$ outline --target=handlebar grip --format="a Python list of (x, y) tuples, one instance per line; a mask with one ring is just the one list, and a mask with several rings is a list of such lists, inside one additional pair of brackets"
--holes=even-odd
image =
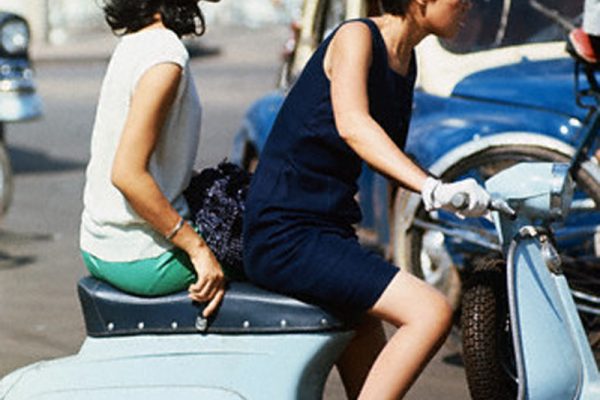
[[(516, 214), (515, 210), (510, 207), (507, 202), (499, 198), (491, 199), (488, 205), (488, 209), (493, 211), (497, 211), (511, 218), (512, 219), (516, 218)], [(452, 197), (451, 201), (451, 205), (458, 211), (465, 209), (468, 205), (469, 201), (468, 195), (465, 193), (457, 193)]]
[(468, 207), (469, 201), (468, 195), (465, 193), (458, 193), (453, 196), (451, 200), (451, 204), (455, 209), (459, 211), (464, 209)]

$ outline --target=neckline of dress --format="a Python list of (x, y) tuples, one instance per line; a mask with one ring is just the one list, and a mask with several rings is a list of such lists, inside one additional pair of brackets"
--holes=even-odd
[(392, 73), (398, 77), (408, 81), (414, 75), (415, 59), (415, 52), (414, 48), (411, 52), (411, 58), (408, 70), (405, 75), (395, 70), (390, 66), (389, 57), (389, 53), (379, 26), (370, 18), (364, 18), (363, 21), (367, 21), (368, 24), (374, 27), (377, 32), (380, 44), (382, 47), (385, 54), (385, 58), (387, 67)]

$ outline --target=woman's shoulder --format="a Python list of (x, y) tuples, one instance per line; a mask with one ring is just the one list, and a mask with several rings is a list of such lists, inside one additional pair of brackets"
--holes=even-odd
[(357, 38), (370, 39), (372, 37), (373, 27), (376, 27), (373, 21), (367, 18), (361, 18), (359, 19), (354, 19), (346, 21), (340, 24), (336, 32), (336, 36), (344, 36), (353, 38)]
[(376, 52), (379, 46), (377, 36), (374, 30), (378, 29), (374, 22), (367, 18), (347, 20), (341, 24), (332, 35), (331, 41), (336, 53), (341, 52), (347, 54), (353, 54), (357, 56), (370, 56)]
[(373, 37), (370, 26), (366, 23), (364, 19), (356, 19), (352, 20), (346, 21), (339, 25), (335, 31), (331, 35), (331, 41), (335, 42), (334, 46), (338, 47), (341, 46), (356, 49), (366, 47), (371, 47)]

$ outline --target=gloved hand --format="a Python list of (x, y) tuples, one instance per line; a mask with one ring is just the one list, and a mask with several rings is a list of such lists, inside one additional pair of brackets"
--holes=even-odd
[[(452, 183), (444, 183), (437, 179), (428, 176), (425, 182), (421, 192), (425, 208), (428, 211), (442, 208), (465, 217), (479, 217), (485, 215), (488, 211), (488, 205), (490, 201), (490, 196), (486, 190), (471, 178)], [(451, 203), (455, 196), (463, 194), (468, 203), (462, 208), (458, 209)]]

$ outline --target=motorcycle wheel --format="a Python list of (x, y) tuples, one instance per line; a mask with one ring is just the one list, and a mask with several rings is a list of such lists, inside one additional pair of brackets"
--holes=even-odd
[(461, 318), (463, 345), (463, 359), (470, 395), (473, 400), (514, 400), (517, 396), (518, 385), (508, 310), (505, 273), (505, 261), (498, 257), (489, 257), (483, 256), (474, 261), (473, 270), (464, 286)]
[[(413, 224), (400, 241), (395, 234), (394, 253), (396, 263), (400, 266), (398, 254), (405, 252), (404, 259), (410, 265), (400, 265), (415, 275), (421, 278), (444, 293), (456, 310), (456, 322), (459, 318), (462, 287), (464, 275), (469, 273), (468, 258), (463, 265), (457, 265), (451, 250), (447, 248), (445, 235), (439, 231), (417, 227)], [(463, 159), (445, 171), (441, 177), (445, 182), (467, 177), (473, 177), (480, 183), (499, 172), (517, 163), (525, 161), (538, 161), (569, 162), (568, 158), (562, 153), (533, 145), (529, 146), (516, 145), (488, 148)], [(600, 280), (595, 278), (600, 272), (600, 265), (582, 265), (571, 257), (572, 262), (565, 263), (565, 273), (572, 288), (585, 295), (600, 296)], [(595, 352), (597, 361), (600, 361), (600, 305), (594, 304), (590, 312), (580, 311), (581, 316)], [(595, 203), (588, 212), (600, 212), (600, 185), (585, 169), (580, 169), (575, 178), (577, 190), (583, 192)], [(415, 219), (435, 223), (421, 205), (415, 213)], [(407, 217), (395, 211), (394, 226), (400, 226)], [(460, 327), (456, 323), (452, 334), (453, 342), (460, 342)], [(461, 222), (472, 224), (477, 227), (483, 227), (484, 219), (469, 219)]]
[(0, 218), (6, 214), (11, 203), (13, 195), (13, 173), (5, 141), (0, 139)]

